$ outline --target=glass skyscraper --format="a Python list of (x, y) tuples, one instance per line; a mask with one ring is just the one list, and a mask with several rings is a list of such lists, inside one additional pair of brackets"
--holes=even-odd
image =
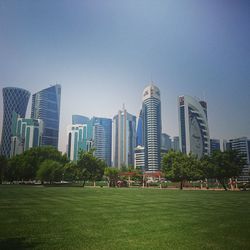
[(42, 119), (44, 124), (44, 128), (41, 146), (52, 146), (58, 148), (59, 127), (60, 113), (61, 88), (59, 84), (55, 85), (40, 91), (32, 96), (32, 104), (31, 117), (34, 119)]
[(187, 154), (192, 153), (200, 158), (204, 155), (208, 155), (210, 152), (210, 140), (208, 124), (207, 113), (207, 106), (206, 102), (197, 99), (189, 96), (180, 96), (178, 101), (179, 109), (179, 123), (180, 139), (181, 151)]
[(88, 124), (90, 120), (88, 117), (80, 115), (72, 115), (72, 123), (73, 125), (80, 124)]
[(123, 108), (123, 110), (118, 111), (118, 114), (113, 118), (114, 130), (114, 157), (113, 162), (114, 166), (119, 168), (123, 166), (123, 165), (128, 167), (130, 166), (134, 166), (134, 150), (136, 146), (136, 116), (132, 115), (127, 112), (125, 108)]
[(160, 92), (159, 88), (152, 84), (151, 84), (145, 88), (143, 92), (142, 116), (143, 118), (143, 138), (145, 150), (145, 171), (156, 171), (160, 170), (161, 158), (161, 135), (162, 131), (161, 120), (161, 107)]
[(108, 166), (111, 166), (112, 143), (112, 119), (106, 118), (92, 117), (91, 121), (93, 128), (93, 132), (95, 132), (96, 133), (92, 135), (94, 146), (96, 150), (94, 154), (97, 157), (104, 160)]
[(11, 132), (13, 124), (12, 125), (12, 120), (13, 112), (17, 113), (20, 117), (24, 118), (26, 113), (28, 103), (30, 95), (30, 92), (24, 89), (13, 87), (5, 87), (7, 88), (3, 88), (3, 125), (2, 129), (1, 148), (1, 155), (3, 155), (7, 157), (10, 157), (11, 145)]

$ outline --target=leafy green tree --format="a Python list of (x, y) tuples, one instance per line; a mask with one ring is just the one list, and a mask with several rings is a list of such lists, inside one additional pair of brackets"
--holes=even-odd
[(60, 181), (62, 180), (63, 170), (63, 166), (58, 162), (57, 161), (48, 159), (48, 160), (43, 161), (39, 167), (39, 169), (37, 172), (37, 179), (39, 179), (42, 183), (45, 181), (50, 182), (50, 184), (55, 181)]
[(202, 170), (201, 165), (198, 159), (194, 156), (190, 154), (188, 155), (178, 152), (171, 150), (166, 154), (164, 155), (162, 163), (162, 169), (167, 179), (180, 182), (180, 189), (183, 189), (183, 185), (185, 181), (192, 180), (196, 180), (201, 178), (202, 176)]
[(232, 150), (231, 150), (223, 152), (219, 151), (215, 151), (211, 156), (202, 158), (203, 163), (202, 163), (204, 171), (204, 175), (208, 178), (213, 178), (218, 180), (226, 191), (227, 189), (227, 185), (229, 178), (235, 178), (239, 176), (242, 171), (243, 166), (246, 164), (244, 157), (239, 152)]
[(89, 180), (94, 182), (94, 184), (96, 180), (101, 179), (104, 173), (104, 169), (106, 166), (106, 164), (101, 160), (97, 158), (93, 155), (93, 151), (88, 152), (84, 151), (80, 151), (79, 153), (79, 157), (76, 165), (77, 167), (77, 175), (79, 179), (83, 181), (83, 188), (84, 186), (86, 181)]
[(117, 168), (107, 167), (106, 167), (104, 171), (104, 174), (108, 180), (109, 187), (113, 187), (117, 186), (117, 182), (119, 179), (119, 172)]
[(4, 156), (0, 156), (0, 183), (1, 185), (4, 179), (5, 181), (5, 176), (7, 171), (8, 161), (6, 157)]
[(76, 163), (72, 161), (73, 162), (68, 162), (64, 165), (63, 180), (66, 181), (73, 181), (77, 180), (77, 167)]

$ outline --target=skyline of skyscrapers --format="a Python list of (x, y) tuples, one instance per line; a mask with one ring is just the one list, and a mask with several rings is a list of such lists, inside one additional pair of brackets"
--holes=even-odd
[(5, 87), (7, 88), (3, 88), (2, 92), (3, 96), (3, 120), (2, 129), (1, 146), (0, 151), (1, 155), (3, 155), (8, 158), (10, 157), (11, 145), (11, 132), (13, 124), (12, 123), (13, 119), (12, 121), (13, 112), (17, 113), (21, 118), (25, 118), (28, 103), (30, 96), (30, 92), (27, 90), (21, 88), (13, 87)]
[[(142, 107), (140, 110), (138, 119), (133, 115), (128, 113), (126, 109), (119, 110), (117, 115), (113, 116), (113, 127), (111, 118), (94, 117), (90, 118), (76, 114), (72, 115), (72, 123), (67, 130), (68, 143), (66, 151), (69, 159), (76, 161), (78, 157), (79, 150), (89, 151), (93, 147), (95, 156), (105, 161), (108, 166), (120, 167), (124, 166), (138, 168), (147, 171), (160, 171), (161, 155), (172, 149), (176, 151), (181, 151), (187, 154), (191, 152), (200, 158), (204, 155), (207, 155), (216, 150), (220, 149), (220, 140), (210, 138), (207, 114), (207, 103), (190, 96), (180, 96), (178, 100), (179, 118), (179, 126), (180, 136), (171, 137), (161, 131), (161, 107), (160, 90), (152, 83), (143, 90)], [(10, 136), (8, 157), (19, 154), (32, 147), (49, 145), (55, 147), (58, 142), (58, 135), (60, 112), (61, 85), (54, 85), (33, 94), (32, 101), (31, 118), (25, 118), (26, 111), (30, 94), (27, 90), (16, 88), (3, 88), (4, 114), (4, 125), (7, 118), (12, 120), (7, 122), (8, 126), (11, 130), (9, 134)], [(227, 150), (234, 149), (244, 153), (241, 146), (244, 141), (248, 156), (247, 161), (249, 165), (250, 147), (250, 140), (244, 137), (230, 140), (223, 144)], [(3, 125), (2, 142), (3, 140), (3, 135), (6, 130)], [(244, 172), (248, 171), (249, 166), (244, 167)], [(112, 126), (114, 136), (112, 145)], [(2, 143), (1, 155), (4, 148), (4, 144)], [(113, 157), (112, 154), (112, 147), (113, 145)]]
[(61, 86), (58, 84), (51, 86), (40, 91), (32, 95), (32, 99), (31, 118), (36, 119), (42, 119), (44, 123), (44, 129), (42, 139), (42, 144), (40, 145), (47, 146), (52, 146), (58, 148), (59, 127), (60, 117), (60, 113), (61, 91)]

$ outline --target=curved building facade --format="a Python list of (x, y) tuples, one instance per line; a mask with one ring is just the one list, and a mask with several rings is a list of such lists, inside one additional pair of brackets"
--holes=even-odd
[(207, 105), (205, 101), (201, 101), (195, 98), (188, 96), (180, 96), (178, 101), (179, 109), (179, 120), (180, 142), (180, 147), (182, 152), (187, 154), (191, 153), (198, 156), (200, 159), (204, 155), (208, 155), (210, 152), (210, 140), (208, 124), (207, 113)]
[(161, 123), (161, 107), (160, 92), (159, 88), (152, 84), (144, 88), (143, 95), (142, 113), (143, 119), (143, 139), (145, 150), (145, 171), (157, 171), (160, 169), (161, 159), (161, 134), (162, 130)]
[(30, 92), (24, 89), (13, 87), (5, 87), (7, 88), (3, 88), (3, 125), (2, 129), (1, 148), (1, 155), (8, 157), (10, 156), (11, 146), (11, 134), (13, 123), (12, 125), (12, 120), (13, 112), (17, 113), (20, 117), (24, 118), (26, 113), (28, 103), (30, 95)]
[(60, 112), (61, 89), (61, 85), (55, 85), (40, 91), (32, 96), (32, 104), (31, 117), (34, 119), (42, 119), (44, 124), (44, 128), (41, 146), (52, 146), (56, 148), (58, 147), (59, 128)]

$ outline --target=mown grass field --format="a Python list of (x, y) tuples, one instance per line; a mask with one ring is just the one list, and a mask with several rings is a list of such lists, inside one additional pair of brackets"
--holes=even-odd
[(0, 185), (0, 249), (141, 249), (250, 249), (250, 192), (199, 191), (162, 190), (158, 189), (133, 189), (123, 188), (119, 189), (99, 188), (20, 186)]

